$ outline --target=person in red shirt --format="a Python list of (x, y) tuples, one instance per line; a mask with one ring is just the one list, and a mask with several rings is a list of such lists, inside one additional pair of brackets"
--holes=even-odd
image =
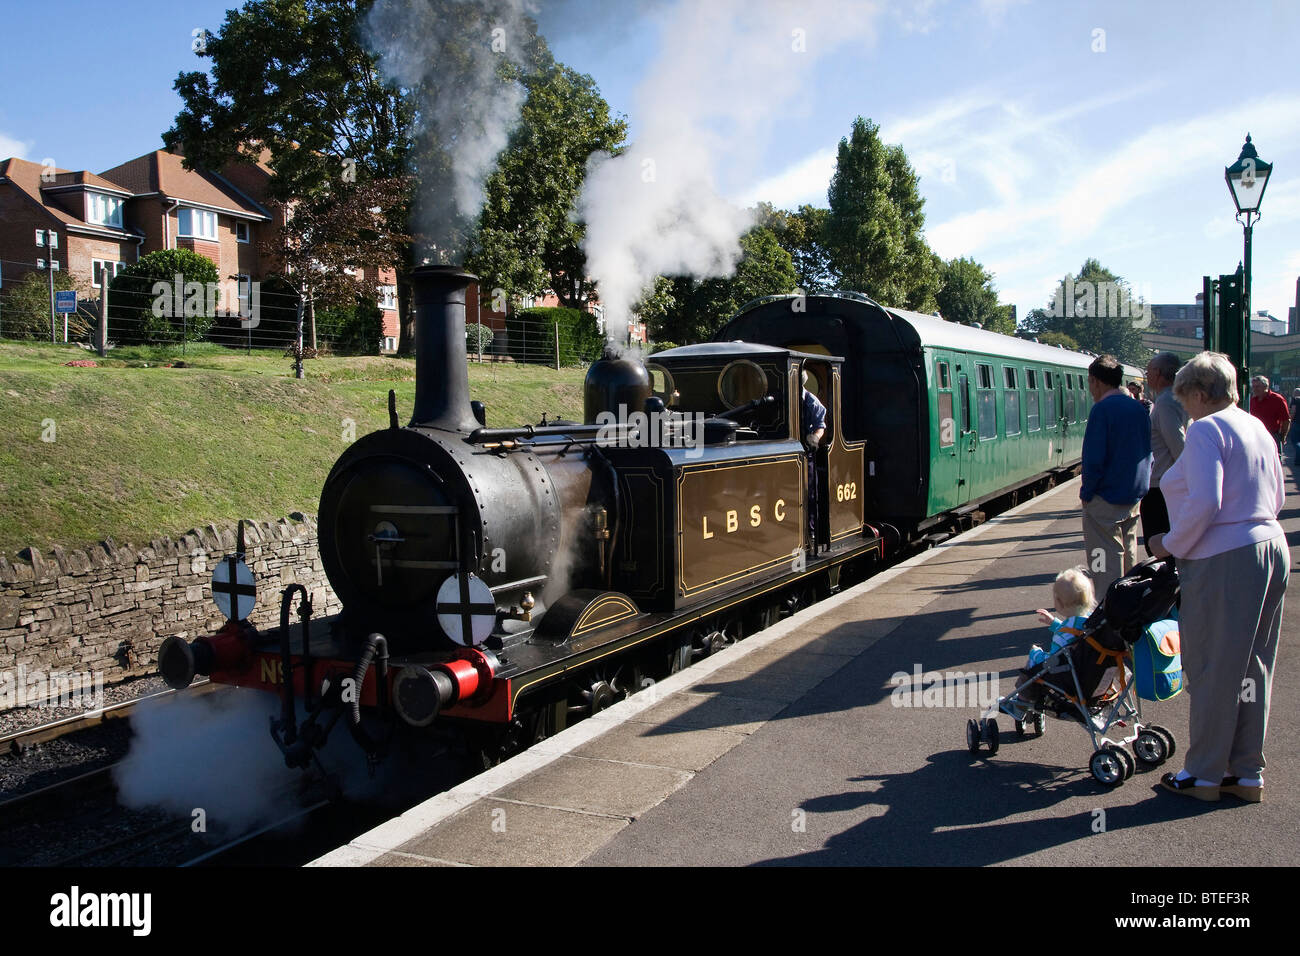
[(1285, 438), (1291, 419), (1290, 411), (1286, 400), (1279, 394), (1270, 390), (1268, 378), (1263, 375), (1252, 378), (1251, 388), (1250, 413), (1260, 419), (1277, 444), (1280, 457), (1282, 453), (1282, 442)]

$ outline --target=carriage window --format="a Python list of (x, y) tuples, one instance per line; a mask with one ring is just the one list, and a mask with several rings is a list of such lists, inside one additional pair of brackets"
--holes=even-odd
[(993, 380), (992, 371), (992, 366), (980, 364), (977, 366), (978, 376), (977, 409), (977, 419), (978, 436), (980, 440), (990, 440), (997, 437), (996, 414), (996, 393), (992, 389)]
[(1068, 373), (1065, 375), (1066, 381), (1066, 388), (1072, 391), (1074, 388), (1074, 378), (1072, 374)]
[(1037, 383), (1037, 375), (1036, 370), (1030, 369), (1026, 369), (1027, 388), (1030, 390), (1035, 390), (1038, 388)]
[(955, 424), (953, 416), (953, 397), (951, 391), (944, 391), (939, 393), (938, 398), (939, 424), (939, 447), (949, 447), (955, 444)]
[(718, 381), (718, 394), (726, 408), (733, 409), (764, 396), (767, 392), (767, 378), (764, 372), (753, 362), (746, 360), (736, 360), (729, 364), (720, 375)]
[(1035, 374), (1030, 369), (1027, 373), (1029, 381), (1025, 407), (1026, 415), (1026, 427), (1029, 432), (1038, 431), (1040, 427), (1040, 395), (1034, 383)]
[(1017, 373), (1017, 369), (1010, 367), (1004, 367), (1004, 379), (1005, 387), (1009, 389), (1014, 389), (1018, 387)]
[(945, 362), (937, 362), (938, 376), (938, 388), (947, 389), (951, 387), (949, 372), (949, 365)]
[(1005, 434), (1010, 435), (1017, 435), (1021, 432), (1020, 421), (1020, 394), (1018, 390), (1007, 389), (1004, 393), (1004, 418)]
[(1053, 381), (1053, 375), (1051, 371), (1044, 370), (1044, 380), (1046, 389), (1050, 390), (1054, 388)]
[(1069, 422), (1076, 422), (1076, 394), (1074, 390), (1067, 391), (1067, 398), (1066, 417)]

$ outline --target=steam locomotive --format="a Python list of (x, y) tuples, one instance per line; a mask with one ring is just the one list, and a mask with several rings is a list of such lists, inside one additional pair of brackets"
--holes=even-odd
[[(466, 287), (475, 277), (452, 267), (424, 266), (412, 272), (417, 327), (416, 390), (412, 420), (402, 427), (390, 392), (390, 426), (354, 442), (333, 467), (323, 487), (318, 515), (321, 561), (344, 610), (313, 620), (306, 592), (292, 584), (282, 592), (280, 626), (261, 632), (234, 610), (221, 631), (190, 641), (170, 637), (160, 650), (159, 669), (171, 687), (187, 687), (196, 676), (277, 694), (282, 705), (271, 731), (289, 766), (305, 766), (341, 719), (372, 761), (382, 759), (398, 732), (431, 734), (453, 728), (488, 765), (865, 575), (893, 551), (943, 540), (990, 503), (1047, 487), (1077, 462), (1087, 410), (1086, 356), (883, 307), (862, 295), (778, 296), (749, 303), (711, 342), (659, 352), (647, 363), (609, 353), (590, 367), (584, 389), (585, 420), (490, 429), (483, 404), (469, 400), (464, 330)], [(827, 409), (825, 436), (815, 448), (801, 442), (800, 407), (805, 386)]]

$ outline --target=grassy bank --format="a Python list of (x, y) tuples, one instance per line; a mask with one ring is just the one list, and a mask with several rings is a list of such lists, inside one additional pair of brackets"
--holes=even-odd
[[(402, 422), (408, 421), (414, 393), (413, 360), (373, 357), (315, 359), (307, 362), (307, 379), (293, 379), (291, 360), (277, 353), (247, 355), (212, 346), (189, 347), (185, 356), (152, 349), (114, 350), (105, 361), (79, 348), (0, 342), (0, 553), (9, 554), (25, 546), (81, 546), (109, 536), (121, 543), (183, 533), (193, 526), (245, 517), (270, 519), (294, 510), (314, 511), (324, 478), (350, 438), (387, 426), (387, 391), (394, 388)], [(542, 413), (580, 419), (582, 370), (470, 363), (470, 395), (486, 403), (488, 424), (498, 426), (536, 421)], [(64, 363), (78, 359), (96, 360), (97, 368), (68, 367)], [(179, 359), (186, 367), (166, 367)]]

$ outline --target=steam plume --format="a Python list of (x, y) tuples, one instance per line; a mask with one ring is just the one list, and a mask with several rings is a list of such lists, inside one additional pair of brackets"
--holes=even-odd
[[(779, 132), (780, 121), (807, 108), (818, 64), (831, 53), (872, 40), (876, 7), (853, 0), (709, 0), (708, 4), (683, 0), (656, 17), (661, 22), (659, 56), (638, 91), (634, 119), (641, 129), (634, 144), (622, 155), (592, 157), (578, 212), (586, 224), (585, 249), (589, 273), (598, 281), (610, 337), (625, 340), (631, 308), (659, 274), (706, 278), (731, 274), (740, 255), (739, 238), (752, 222), (749, 214), (719, 194), (719, 174), (733, 186), (752, 174), (766, 144)], [(854, 112), (870, 112), (870, 102), (848, 108), (845, 129)]]
[(425, 247), (420, 254), (445, 262), (458, 262), (463, 255), (466, 232), (482, 207), (485, 183), (518, 120), (525, 94), (520, 84), (504, 75), (506, 63), (524, 67), (531, 30), (526, 16), (534, 10), (533, 0), (378, 0), (366, 20), (365, 37), (387, 82), (411, 92), (415, 104), (417, 133), (412, 166), (420, 184), (413, 223)]

